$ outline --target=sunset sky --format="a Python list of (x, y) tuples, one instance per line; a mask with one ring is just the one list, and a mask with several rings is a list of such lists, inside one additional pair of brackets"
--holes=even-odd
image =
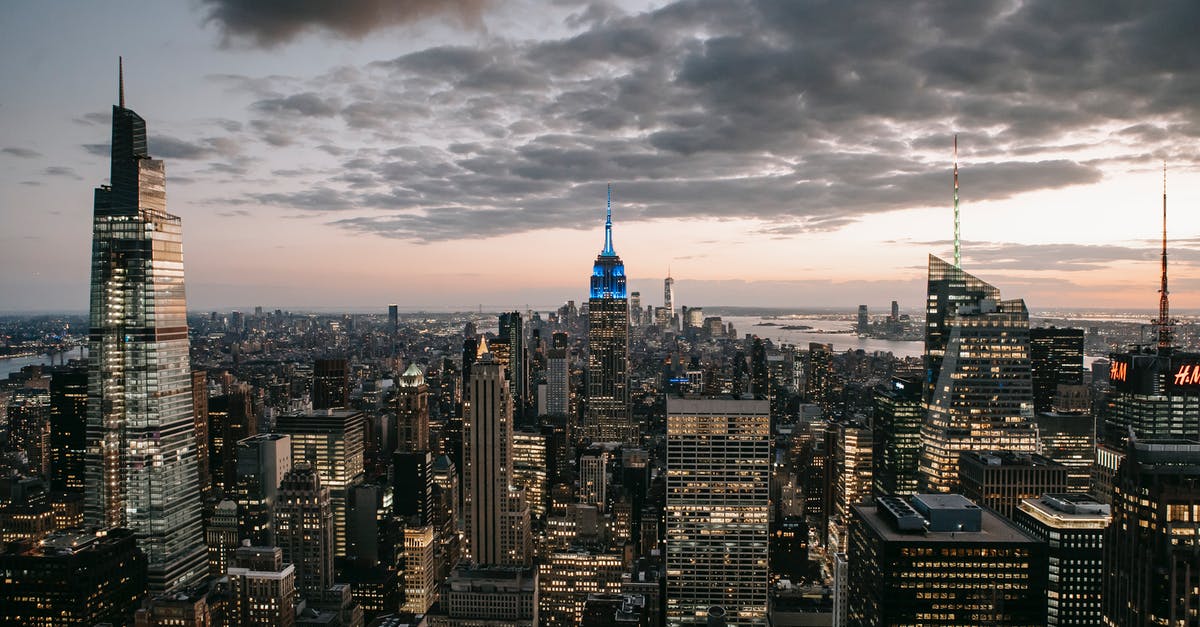
[(1200, 2), (1179, 2), (682, 0), (671, 2), (548, 0), (195, 0), (8, 3), (0, 28), (0, 312), (87, 309), (93, 187), (107, 182), (110, 109), (117, 99), (117, 56), (124, 55), (127, 105), (147, 120), (151, 155), (166, 161), (168, 207), (183, 219), (189, 307), (198, 310), (241, 308), (455, 308), (545, 306), (585, 299), (590, 264), (603, 244), (605, 184), (612, 182), (615, 246), (645, 304), (661, 304), (661, 282), (670, 267), (680, 304), (796, 307), (922, 305), (927, 253), (952, 258), (951, 146), (958, 133), (964, 267), (1032, 308), (1156, 307), (1163, 161), (1168, 164), (1173, 306), (1200, 310), (1200, 174), (1196, 149), (1200, 129)]

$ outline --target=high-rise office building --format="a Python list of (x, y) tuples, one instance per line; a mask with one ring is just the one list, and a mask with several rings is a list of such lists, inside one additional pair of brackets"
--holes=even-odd
[(834, 551), (845, 552), (847, 539), (846, 532), (851, 516), (850, 507), (871, 495), (873, 483), (873, 462), (874, 446), (872, 429), (864, 424), (851, 421), (835, 424), (837, 431), (835, 452), (833, 460), (834, 468), (833, 494), (834, 498), (834, 517), (827, 531), (830, 535), (829, 548)]
[(234, 493), (237, 475), (237, 442), (257, 434), (257, 420), (253, 412), (252, 387), (244, 383), (232, 383), (225, 394), (208, 399), (208, 422), (210, 465), (214, 484), (225, 496)]
[(314, 465), (306, 461), (297, 461), (289, 472), (282, 478), (275, 510), (276, 538), (284, 562), (294, 564), (296, 572), (296, 586), (302, 595), (319, 598), (334, 582), (334, 532), (330, 493)]
[(293, 627), (296, 623), (296, 574), (295, 565), (284, 562), (282, 549), (277, 547), (247, 546), (236, 549), (227, 572), (230, 581), (232, 602), (228, 612), (230, 625), (259, 625), (271, 627)]
[(928, 264), (924, 363), (925, 367), (925, 387), (924, 400), (931, 403), (934, 390), (938, 384), (942, 362), (951, 336), (951, 321), (962, 306), (977, 305), (985, 299), (998, 300), (1000, 295), (999, 289), (930, 254)]
[(113, 529), (103, 533), (72, 531), (52, 535), (36, 545), (11, 543), (0, 552), (0, 573), (4, 573), (4, 581), (0, 588), (0, 624), (78, 627), (90, 627), (103, 623), (128, 625), (146, 590), (146, 557), (137, 547), (133, 533), (123, 529)]
[(538, 582), (539, 624), (543, 627), (564, 627), (580, 625), (584, 608), (590, 593), (616, 594), (621, 591), (624, 562), (622, 554), (596, 553), (583, 550), (551, 553), (538, 568)]
[(667, 322), (667, 327), (674, 330), (675, 311), (674, 294), (674, 280), (669, 274), (664, 281), (664, 301), (665, 319)]
[[(568, 416), (570, 412), (570, 373), (569, 350), (564, 347), (552, 346), (547, 352), (547, 389), (546, 414), (553, 416)], [(554, 337), (556, 341), (560, 334), (556, 333)]]
[(629, 376), (629, 318), (626, 280), (624, 264), (613, 248), (610, 187), (604, 247), (595, 261), (590, 282), (590, 295), (588, 307), (587, 417), (585, 424), (585, 434), (595, 441), (636, 441), (638, 429), (632, 421)]
[(1047, 581), (1047, 627), (1101, 624), (1101, 604), (1104, 536), (1111, 521), (1110, 508), (1083, 494), (1071, 493), (1067, 494), (1045, 494), (1038, 498), (1022, 500), (1014, 514), (1013, 520), (1015, 524), (1037, 539), (1047, 543), (1049, 570)]
[(349, 407), (349, 395), (350, 389), (348, 360), (343, 358), (316, 359), (313, 368), (312, 404), (313, 410), (332, 409), (345, 409)]
[(88, 379), (87, 367), (70, 365), (56, 369), (52, 372), (49, 389), (50, 433), (50, 488), (57, 492), (84, 492)]
[(113, 107), (110, 184), (95, 189), (88, 358), (89, 368), (87, 447), (85, 456), (86, 518), (90, 526), (131, 528), (148, 559), (148, 586), (153, 593), (171, 591), (194, 582), (206, 572), (205, 547), (202, 533), (185, 298), (181, 219), (166, 212), (164, 162), (149, 158), (145, 120), (124, 105), (123, 79), (119, 104)]
[(211, 461), (209, 423), (209, 412), (207, 382), (207, 372), (203, 370), (193, 370), (191, 392), (192, 396), (193, 414), (197, 452), (197, 472), (202, 501), (207, 502), (211, 496), (213, 485), (213, 479), (211, 469)]
[(859, 305), (857, 312), (856, 332), (860, 334), (864, 334), (868, 332), (870, 326), (868, 305)]
[(1071, 385), (1075, 386), (1083, 384), (1083, 364), (1084, 330), (1073, 328), (1042, 327), (1030, 329), (1030, 358), (1035, 412), (1039, 414), (1052, 411), (1059, 385)]
[(610, 455), (606, 450), (599, 448), (590, 448), (581, 455), (579, 461), (579, 487), (578, 496), (579, 502), (596, 506), (599, 511), (603, 512), (607, 509), (609, 478), (609, 467)]
[(1042, 455), (1051, 460), (1067, 467), (1068, 490), (1082, 492), (1089, 490), (1096, 454), (1096, 436), (1095, 421), (1090, 411), (1065, 413), (1054, 412), (1039, 414), (1036, 419)]
[(712, 605), (726, 608), (728, 625), (767, 625), (770, 445), (769, 402), (760, 400), (667, 398), (667, 465), (666, 526), (667, 622), (673, 626), (703, 621)]
[(442, 601), (443, 616), (439, 616), (435, 624), (443, 624), (449, 627), (474, 627), (480, 625), (499, 627), (535, 627), (540, 625), (538, 614), (538, 585), (537, 570), (508, 566), (473, 566), (464, 564), (454, 569), (446, 583)]
[(1127, 442), (1124, 457), (1114, 481), (1111, 508), (1112, 520), (1104, 539), (1103, 589), (1102, 594), (1104, 626), (1197, 625), (1200, 602), (1200, 442), (1180, 439), (1139, 439)]
[(402, 451), (430, 451), (429, 430), (429, 387), (421, 370), (414, 363), (409, 366), (399, 378), (396, 396), (396, 432), (397, 442), (396, 449)]
[(425, 525), (405, 525), (403, 531), (404, 565), (404, 603), (401, 611), (417, 614), (426, 614), (438, 600), (439, 580), (439, 566), (436, 561), (438, 532), (433, 525)]
[(1098, 464), (1110, 458), (1117, 461), (1106, 464), (1110, 473), (1115, 472), (1130, 432), (1139, 439), (1194, 438), (1200, 433), (1200, 354), (1168, 350), (1142, 349), (1110, 355), (1109, 378), (1109, 392), (1101, 411), (1099, 442), (1103, 449), (1098, 456)]
[(1038, 454), (1016, 453), (1005, 451), (964, 451), (959, 458), (959, 485), (962, 495), (980, 505), (988, 507), (1011, 520), (1020, 502), (1025, 499), (1032, 499), (1044, 494), (1065, 492), (1069, 487), (1067, 467)]
[(278, 488), (283, 477), (292, 467), (291, 436), (280, 434), (259, 434), (238, 442), (236, 447), (237, 469), (234, 495), (238, 506), (239, 524), (239, 537), (250, 541), (253, 546), (275, 546), (274, 522), (274, 507), (278, 498)]
[(239, 521), (238, 508), (236, 502), (227, 499), (221, 501), (214, 507), (205, 530), (206, 542), (208, 549), (208, 560), (209, 576), (214, 577), (223, 576), (231, 562), (235, 550), (240, 546), (239, 535)]
[(276, 432), (290, 436), (293, 463), (305, 460), (311, 462), (320, 474), (322, 484), (329, 490), (333, 514), (336, 555), (340, 557), (346, 555), (347, 539), (347, 497), (350, 489), (362, 481), (364, 473), (365, 421), (362, 411), (326, 409), (283, 415), (276, 418)]
[(921, 399), (922, 389), (921, 380), (917, 377), (908, 378), (894, 377), (889, 384), (881, 386), (874, 391), (874, 439), (875, 447), (873, 477), (874, 493), (885, 495), (908, 496), (918, 492), (920, 483), (919, 462), (921, 447), (920, 433), (925, 417), (925, 412)]
[(506, 367), (514, 408), (514, 419), (520, 421), (530, 413), (529, 358), (525, 338), (525, 331), (522, 316), (519, 311), (500, 313), (499, 319), (498, 336), (506, 341), (509, 348), (509, 355)]
[(531, 518), (542, 519), (546, 516), (549, 487), (547, 448), (548, 437), (540, 432), (528, 430), (513, 431), (513, 474), (512, 481), (514, 486), (524, 491)]
[(529, 510), (524, 501), (524, 493), (513, 486), (512, 403), (503, 369), (487, 352), (487, 342), (480, 341), (480, 353), (472, 367), (469, 416), (464, 421), (464, 509), (469, 555), (474, 563), (480, 565), (526, 565), (530, 556), (530, 531)]
[(389, 332), (394, 334), (398, 329), (399, 323), (398, 304), (388, 304), (388, 328)]
[(432, 524), (434, 513), (434, 500), (433, 455), (427, 451), (405, 451), (399, 450), (392, 454), (391, 476), (391, 484), (393, 488), (393, 514), (407, 523), (419, 526)]
[(1036, 426), (1033, 421), (1028, 332), (1028, 312), (1022, 300), (996, 301), (985, 299), (974, 305), (961, 305), (956, 314), (946, 320), (948, 335), (936, 385), (922, 430), (923, 449), (920, 468), (925, 489), (931, 492), (951, 492), (957, 484), (957, 462), (960, 454), (967, 451), (989, 450), (1033, 453), (1037, 448)]
[(1046, 625), (1047, 546), (997, 515), (956, 494), (920, 494), (912, 497), (911, 504), (899, 497), (879, 497), (873, 505), (855, 504), (848, 558), (847, 619), (851, 626), (920, 625), (1000, 625), (1030, 627)]

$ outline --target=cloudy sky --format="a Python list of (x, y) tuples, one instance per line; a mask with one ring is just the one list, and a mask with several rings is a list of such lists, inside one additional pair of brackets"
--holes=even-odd
[(646, 304), (658, 304), (667, 269), (677, 278), (677, 301), (695, 305), (835, 306), (920, 306), (927, 253), (950, 257), (952, 136), (958, 133), (964, 267), (1039, 310), (1057, 307), (1155, 307), (1163, 161), (1168, 162), (1175, 308), (1200, 308), (1200, 175), (1195, 147), (1200, 133), (1200, 3), (1073, 0), (811, 2), (796, 0), (211, 0), (11, 3), (0, 27), (0, 311), (86, 309), (92, 187), (106, 182), (110, 108), (116, 99), (116, 58), (125, 55), (127, 105), (148, 120), (151, 155), (166, 160), (169, 208), (183, 218), (189, 305), (195, 309), (266, 307), (449, 307), (549, 305), (584, 297), (592, 260), (601, 247), (606, 183), (612, 182), (616, 248)]

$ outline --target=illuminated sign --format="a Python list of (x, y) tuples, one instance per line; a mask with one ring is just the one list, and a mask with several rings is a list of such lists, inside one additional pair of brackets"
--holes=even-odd
[(1183, 386), (1200, 385), (1200, 364), (1193, 364), (1186, 363), (1179, 365), (1174, 375), (1173, 381), (1175, 386)]
[(1113, 360), (1110, 365), (1109, 377), (1111, 382), (1124, 382), (1127, 380), (1128, 370), (1128, 362)]

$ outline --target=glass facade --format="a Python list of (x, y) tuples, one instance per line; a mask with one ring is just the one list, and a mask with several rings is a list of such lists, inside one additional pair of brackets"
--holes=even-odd
[(667, 620), (669, 625), (703, 623), (711, 606), (724, 607), (728, 625), (767, 625), (770, 443), (769, 402), (762, 400), (704, 399), (700, 400), (669, 398), (667, 418)]
[(164, 165), (147, 156), (145, 123), (134, 111), (114, 106), (111, 184), (95, 191), (90, 310), (87, 445), (85, 454), (86, 516), (88, 524), (105, 527), (122, 526), (133, 529), (149, 563), (148, 588), (154, 592), (174, 590), (196, 580), (205, 573), (205, 549), (202, 534), (183, 267), (181, 220), (166, 212)]
[(950, 320), (962, 305), (974, 305), (985, 299), (1000, 299), (999, 289), (930, 254), (928, 262), (928, 283), (926, 309), (925, 352), (926, 389), (924, 399), (929, 402), (938, 379), (950, 334)]
[(983, 300), (978, 306), (964, 306), (948, 321), (949, 335), (937, 382), (929, 403), (927, 419), (922, 428), (923, 450), (919, 468), (926, 489), (931, 492), (951, 492), (957, 484), (959, 454), (965, 451), (988, 451), (1035, 452), (1038, 447), (1036, 425), (1032, 419), (1032, 389), (1029, 354), (1029, 316), (1023, 300), (997, 301)]

